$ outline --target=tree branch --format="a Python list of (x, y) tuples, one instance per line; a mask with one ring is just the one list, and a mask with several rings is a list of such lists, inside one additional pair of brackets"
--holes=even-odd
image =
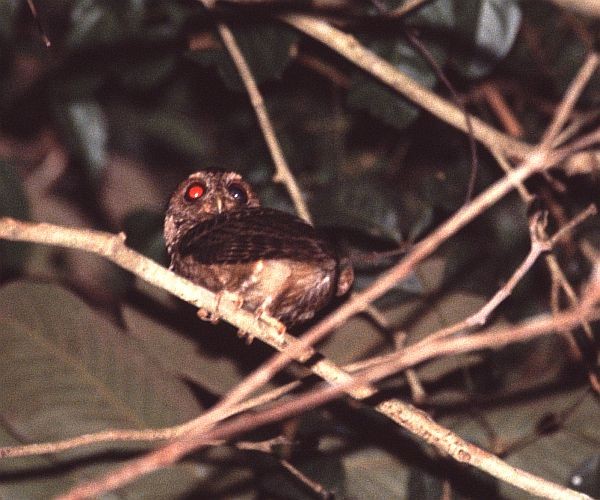
[[(326, 22), (306, 15), (296, 14), (285, 14), (277, 16), (280, 20), (322, 43), (371, 75), (443, 121), (463, 131), (468, 132), (465, 116), (461, 109), (424, 87), (366, 48), (353, 36), (335, 28)], [(509, 156), (518, 159), (523, 159), (533, 151), (534, 147), (511, 137), (495, 129), (478, 118), (471, 116), (474, 137), (488, 147), (496, 147)]]

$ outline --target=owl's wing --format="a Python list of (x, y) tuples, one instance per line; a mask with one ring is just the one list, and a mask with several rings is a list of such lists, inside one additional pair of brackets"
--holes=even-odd
[(267, 208), (248, 208), (241, 210), (226, 212), (198, 224), (183, 237), (178, 246), (178, 250), (181, 256), (191, 256), (200, 263), (207, 264), (244, 263), (253, 262), (259, 259), (289, 259), (314, 262), (326, 261), (335, 258), (331, 246), (319, 237), (314, 228), (293, 215)]

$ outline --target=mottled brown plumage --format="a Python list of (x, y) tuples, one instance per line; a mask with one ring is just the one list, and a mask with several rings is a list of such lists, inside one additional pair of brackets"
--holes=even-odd
[(180, 184), (171, 197), (166, 215), (164, 232), (172, 269), (177, 273), (215, 292), (234, 292), (242, 299), (244, 308), (258, 314), (264, 312), (278, 319), (287, 326), (310, 319), (336, 295), (345, 294), (353, 282), (352, 267), (347, 259), (338, 259), (330, 244), (318, 236), (314, 228), (300, 219), (285, 212), (261, 207), (258, 199), (251, 187), (238, 173), (199, 171)]

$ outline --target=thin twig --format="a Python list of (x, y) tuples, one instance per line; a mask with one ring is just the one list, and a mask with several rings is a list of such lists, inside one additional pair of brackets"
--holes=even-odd
[[(273, 178), (275, 182), (284, 184), (299, 216), (311, 224), (311, 217), (300, 190), (292, 173), (286, 161), (282, 150), (276, 136), (263, 99), (248, 64), (245, 59), (230, 28), (224, 23), (217, 21), (216, 25), (220, 36), (241, 78), (249, 97), (260, 127), (268, 147), (277, 172)], [(209, 1), (199, 0), (204, 4), (210, 7)]]
[(521, 137), (525, 134), (523, 128), (515, 116), (501, 93), (493, 82), (484, 82), (479, 86), (479, 90), (487, 103), (498, 119), (503, 125), (508, 134), (513, 137)]
[[(414, 264), (430, 254), (444, 241), (511, 190), (515, 182), (521, 181), (536, 172), (561, 160), (575, 148), (571, 147), (567, 150), (548, 152), (536, 152), (520, 167), (495, 184), (462, 209), (429, 237), (424, 240), (397, 266), (383, 276), (381, 280), (341, 308), (337, 312), (312, 329), (309, 336), (302, 342), (291, 343), (284, 357), (293, 356), (306, 352), (306, 344), (321, 337), (330, 329), (354, 313), (365, 308), (367, 303), (382, 294), (399, 279), (407, 274)], [(514, 469), (495, 457), (488, 455), (467, 443), (402, 402), (395, 400), (390, 400), (378, 405), (377, 409), (425, 440), (448, 453), (459, 461), (472, 464), (495, 476), (521, 487), (525, 485), (528, 491), (545, 491), (549, 487), (554, 495), (558, 495), (555, 484), (544, 482), (535, 477)], [(252, 390), (263, 383), (274, 372), (263, 367), (254, 379), (249, 378), (244, 390), (233, 391), (234, 396), (230, 401), (240, 398), (244, 391)], [(356, 380), (338, 369), (336, 376), (330, 380), (342, 386), (354, 387)], [(132, 466), (119, 471), (127, 478), (133, 478), (149, 469)], [(373, 390), (369, 387), (359, 384), (352, 392), (355, 398), (357, 393), (367, 394)], [(178, 453), (183, 452), (182, 441), (177, 441), (171, 447)], [(269, 364), (276, 367), (285, 363), (278, 362)], [(159, 463), (173, 463), (164, 460), (164, 455)], [(579, 147), (585, 146), (586, 141), (580, 141)], [(560, 489), (561, 495), (565, 495), (565, 489)], [(474, 460), (472, 451), (478, 455)], [(596, 139), (590, 136), (587, 141)], [(110, 481), (104, 484), (111, 485)], [(232, 318), (236, 315), (231, 313)]]
[[(420, 346), (446, 338), (475, 326), (485, 325), (489, 316), (506, 298), (510, 296), (517, 285), (537, 260), (542, 253), (550, 251), (559, 239), (563, 237), (577, 225), (587, 218), (597, 213), (596, 205), (591, 205), (579, 214), (550, 238), (546, 235), (538, 217), (534, 217), (530, 225), (531, 247), (527, 255), (509, 279), (483, 307), (466, 319), (428, 335), (416, 345)], [(399, 355), (395, 352), (368, 359), (351, 365), (352, 372), (359, 368), (364, 369), (387, 363)], [(573, 307), (577, 306), (576, 302)]]
[(427, 3), (431, 2), (431, 0), (406, 0), (402, 5), (386, 13), (388, 17), (392, 17), (399, 18), (405, 16), (424, 5)]
[[(545, 262), (552, 279), (552, 283), (558, 283), (560, 287), (565, 293), (571, 307), (575, 307), (579, 302), (577, 295), (561, 268), (555, 255), (549, 254), (545, 256)], [(576, 359), (583, 360), (583, 354), (572, 334), (565, 334), (564, 337), (571, 351), (575, 353)], [(494, 156), (503, 170), (507, 173), (513, 170), (504, 155), (492, 147), (491, 151)], [(515, 185), (517, 190), (523, 201), (528, 205), (533, 198), (531, 194), (521, 181)], [(600, 381), (596, 373), (592, 370), (588, 370), (588, 378), (592, 387), (596, 392), (600, 393)], [(584, 320), (581, 326), (588, 339), (593, 343), (593, 332), (590, 323)], [(555, 311), (555, 303), (557, 304), (559, 298), (552, 298), (552, 310)], [(544, 233), (542, 237), (548, 237)], [(554, 297), (554, 289), (552, 296)]]
[(405, 34), (412, 45), (417, 48), (422, 56), (433, 70), (440, 81), (444, 84), (451, 94), (455, 102), (463, 113), (467, 130), (467, 137), (471, 158), (471, 172), (469, 177), (465, 199), (465, 203), (469, 202), (473, 196), (479, 165), (477, 150), (477, 146), (474, 140), (472, 118), (468, 112), (463, 97), (458, 94), (450, 80), (446, 76), (437, 63), (431, 54), (417, 36), (408, 29), (406, 29)]
[[(285, 338), (283, 342), (274, 342), (267, 336), (272, 346), (285, 352), (255, 372), (229, 394), (215, 409), (195, 420), (192, 428), (199, 429), (214, 424), (227, 409), (267, 381), (277, 370), (293, 357), (304, 361), (306, 354), (315, 352), (307, 347), (310, 342), (315, 342), (352, 315), (364, 309), (370, 302), (384, 293), (400, 279), (404, 278), (417, 262), (428, 256), (444, 241), (511, 190), (517, 181), (522, 180), (543, 168), (548, 158), (559, 162), (564, 156), (556, 152), (534, 155), (521, 166), (483, 192), (468, 205), (461, 208), (454, 216), (414, 247), (408, 255), (370, 287), (357, 295), (309, 331), (300, 341)], [(215, 295), (185, 280), (138, 254), (124, 245), (123, 238), (87, 230), (81, 231), (44, 224), (29, 224), (7, 219), (0, 219), (0, 237), (13, 240), (41, 242), (84, 249), (104, 256), (152, 283), (175, 293), (199, 307), (214, 310), (216, 306)], [(448, 441), (440, 438), (448, 435), (448, 431), (401, 401), (391, 400), (377, 405), (377, 410), (445, 452), (450, 453), (445, 447)], [(222, 300), (219, 306), (219, 313), (224, 319), (261, 339), (265, 337), (254, 316)], [(335, 385), (348, 381), (353, 378), (326, 360), (321, 360), (318, 364), (327, 369), (318, 374)], [(354, 388), (352, 396), (361, 399), (375, 394), (375, 389), (370, 387)], [(510, 482), (512, 475), (492, 467), (485, 469), (491, 474)], [(272, 328), (275, 338), (279, 332)]]
[(27, 0), (28, 5), (34, 19), (37, 25), (38, 30), (46, 47), (48, 48), (51, 46), (51, 42), (45, 31), (40, 18), (38, 14), (37, 9), (33, 0)]
[(545, 149), (549, 148), (552, 144), (568, 119), (576, 102), (594, 73), (597, 69), (600, 63), (600, 56), (596, 53), (590, 53), (575, 77), (570, 84), (559, 106), (554, 115), (552, 122), (545, 132), (540, 143), (540, 148)]
[(303, 473), (297, 468), (287, 460), (281, 459), (278, 463), (283, 467), (294, 477), (303, 484), (311, 491), (320, 498), (325, 499), (329, 499), (333, 498), (332, 492), (327, 490), (319, 483), (313, 480)]

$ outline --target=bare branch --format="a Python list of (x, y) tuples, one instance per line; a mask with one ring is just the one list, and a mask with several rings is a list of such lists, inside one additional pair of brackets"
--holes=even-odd
[[(288, 336), (278, 338), (279, 333), (272, 327), (267, 327), (257, 322), (253, 315), (242, 310), (224, 300), (219, 304), (219, 312), (226, 320), (284, 352), (257, 370), (225, 398), (211, 411), (190, 423), (190, 428), (200, 431), (210, 427), (233, 405), (262, 385), (292, 358), (303, 361), (315, 352), (306, 347), (317, 341), (351, 315), (364, 309), (370, 302), (384, 293), (398, 280), (406, 276), (417, 262), (428, 256), (444, 241), (511, 190), (515, 184), (545, 167), (548, 157), (562, 159), (561, 154), (535, 154), (520, 167), (490, 187), (420, 243), (399, 263), (368, 289), (358, 294), (326, 319), (311, 329), (299, 341)], [(13, 240), (34, 241), (83, 249), (103, 255), (126, 269), (196, 305), (214, 311), (217, 306), (214, 294), (190, 283), (126, 247), (123, 238), (90, 230), (81, 231), (44, 224), (29, 224), (7, 219), (0, 219), (0, 237)], [(442, 436), (448, 436), (449, 431), (433, 422), (401, 401), (391, 400), (376, 406), (378, 410), (435, 446), (440, 447), (447, 453)], [(322, 360), (310, 369), (334, 385), (351, 382), (352, 377), (327, 360)], [(367, 386), (352, 389), (352, 396), (362, 400), (376, 393), (374, 388)], [(136, 477), (147, 469), (133, 469), (123, 473), (128, 478)], [(511, 476), (502, 473), (502, 479), (509, 480)]]
[(590, 53), (567, 90), (554, 116), (551, 124), (545, 132), (540, 144), (541, 148), (549, 148), (559, 134), (570, 115), (575, 104), (600, 63), (600, 59), (599, 55), (595, 53)]
[[(296, 14), (287, 14), (278, 16), (282, 21), (324, 44), (376, 78), (443, 121), (467, 133), (468, 129), (462, 110), (419, 84), (401, 72), (395, 67), (366, 48), (352, 36), (331, 26), (327, 22), (304, 15)], [(474, 137), (488, 147), (496, 147), (510, 157), (522, 159), (532, 152), (533, 146), (526, 144), (498, 131), (478, 118), (471, 116)]]
[(50, 40), (45, 31), (40, 18), (38, 14), (37, 9), (33, 0), (27, 0), (28, 6), (34, 18), (38, 28), (38, 30), (46, 47), (48, 48), (52, 45)]

